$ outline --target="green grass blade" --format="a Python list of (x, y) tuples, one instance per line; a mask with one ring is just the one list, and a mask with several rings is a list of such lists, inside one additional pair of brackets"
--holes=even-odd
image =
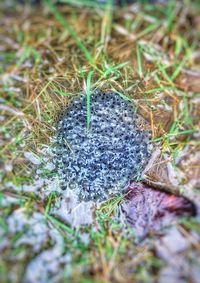
[(17, 61), (16, 65), (18, 69), (20, 66), (21, 66), (24, 61), (30, 57), (31, 52), (31, 48), (28, 46), (24, 46), (23, 50), (21, 54), (21, 55)]
[(71, 4), (77, 6), (82, 6), (86, 7), (84, 6), (90, 7), (97, 8), (103, 5), (104, 7), (105, 3), (100, 4), (95, 2), (92, 0), (75, 0), (77, 1), (71, 0), (59, 0), (58, 3)]
[(112, 0), (108, 0), (105, 7), (104, 15), (101, 28), (101, 37), (100, 41), (101, 45), (104, 45), (106, 40), (106, 38), (110, 32), (111, 31), (112, 21)]
[(67, 92), (55, 89), (52, 90), (57, 94), (61, 95), (62, 96), (69, 97), (73, 95), (71, 93), (67, 93)]
[(50, 221), (55, 225), (61, 229), (65, 231), (69, 234), (73, 235), (74, 233), (73, 229), (72, 229), (65, 224), (59, 221), (59, 220), (52, 216), (48, 214), (47, 213), (46, 218)]
[(168, 86), (164, 87), (159, 87), (145, 91), (145, 94), (148, 94), (153, 93), (157, 91), (163, 91), (170, 90), (174, 90), (175, 88), (171, 86)]
[(158, 28), (161, 23), (159, 20), (157, 22), (149, 25), (142, 31), (136, 35), (137, 39), (138, 39), (144, 36), (149, 33)]
[(159, 63), (158, 62), (157, 66), (161, 73), (164, 79), (166, 79), (169, 83), (173, 85), (173, 82), (168, 74), (166, 70), (168, 67), (168, 66), (163, 65), (165, 64)]
[(87, 126), (88, 130), (90, 128), (91, 116), (91, 80), (93, 72), (94, 71), (90, 71), (88, 74), (87, 79), (86, 89), (87, 103)]
[(137, 45), (136, 54), (137, 52), (137, 58), (138, 72), (140, 78), (142, 78), (143, 75), (142, 66), (141, 52), (140, 47), (141, 46)]

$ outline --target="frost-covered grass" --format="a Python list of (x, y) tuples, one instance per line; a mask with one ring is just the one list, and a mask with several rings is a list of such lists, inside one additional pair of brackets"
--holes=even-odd
[[(37, 234), (40, 228), (47, 233), (41, 241), (40, 251), (49, 250), (58, 240), (60, 249), (51, 253), (55, 264), (60, 256), (64, 272), (63, 282), (156, 282), (159, 271), (166, 263), (156, 256), (154, 248), (149, 242), (151, 238), (145, 244), (136, 246), (133, 240), (135, 236), (131, 229), (125, 229), (112, 217), (123, 196), (109, 200), (96, 210), (94, 217), (94, 224), (90, 227), (75, 229), (54, 215), (49, 213), (58, 198), (56, 184), (53, 192), (43, 198), (34, 191), (34, 186), (38, 168), (42, 154), (42, 148), (51, 146), (60, 112), (69, 102), (72, 97), (84, 91), (88, 98), (88, 110), (87, 123), (90, 127), (90, 90), (98, 89), (121, 93), (137, 105), (137, 111), (150, 123), (155, 143), (159, 144), (162, 153), (166, 158), (161, 163), (171, 162), (180, 183), (178, 190), (187, 195), (197, 203), (199, 199), (199, 183), (194, 181), (198, 178), (199, 126), (199, 97), (200, 93), (199, 82), (200, 77), (199, 64), (199, 1), (169, 1), (164, 5), (146, 4), (142, 5), (134, 4), (129, 8), (113, 9), (109, 1), (103, 8), (98, 5), (90, 9), (91, 1), (76, 1), (76, 5), (71, 5), (73, 1), (66, 1), (66, 5), (56, 6), (50, 1), (44, 1), (42, 8), (13, 6), (6, 10), (1, 6), (0, 32), (1, 36), (0, 65), (0, 114), (1, 126), (0, 133), (1, 181), (2, 185), (0, 197), (0, 248), (4, 258), (0, 266), (2, 282), (21, 282), (27, 263), (33, 258), (37, 258), (36, 271), (41, 261), (37, 257), (39, 251), (34, 251), (34, 243), (38, 241), (33, 235), (31, 244), (23, 243), (23, 239), (27, 240), (27, 233)], [(199, 240), (189, 230), (199, 232), (199, 224), (197, 219), (186, 219), (178, 225), (184, 236), (192, 241), (191, 248), (195, 248), (195, 253), (199, 252)], [(44, 180), (54, 179), (54, 173), (48, 167), (40, 172)], [(24, 192), (20, 189), (25, 185), (33, 188), (31, 192)], [(23, 227), (18, 229), (14, 220), (18, 219)], [(17, 274), (17, 280), (8, 278), (7, 275)], [(185, 164), (179, 163), (183, 155)], [(32, 223), (36, 216), (36, 229)], [(191, 156), (194, 163), (187, 163)], [(63, 254), (69, 254), (68, 258), (63, 258)], [(8, 183), (18, 190), (12, 189)]]

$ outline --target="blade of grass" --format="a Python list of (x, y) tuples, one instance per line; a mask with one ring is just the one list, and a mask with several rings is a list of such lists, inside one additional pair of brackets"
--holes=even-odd
[(101, 45), (105, 45), (106, 39), (109, 33), (110, 33), (112, 22), (112, 0), (108, 0), (106, 5), (103, 19), (101, 29), (101, 41), (100, 39)]
[(19, 59), (17, 60), (16, 65), (18, 69), (24, 61), (30, 57), (31, 52), (31, 48), (28, 46), (24, 46), (23, 50)]
[(115, 92), (125, 100), (130, 101), (134, 101), (132, 99), (125, 95), (119, 92)]
[(118, 70), (129, 64), (129, 61), (125, 62), (124, 62), (120, 64), (116, 65), (112, 66), (114, 65), (109, 66), (104, 72), (103, 74), (97, 81), (94, 85), (98, 85), (100, 81), (101, 81), (109, 75), (114, 72), (114, 73)]
[(174, 84), (167, 72), (166, 69), (169, 67), (164, 65), (165, 64), (160, 63), (158, 64), (157, 65), (158, 68), (162, 74), (163, 78), (165, 78), (169, 83), (173, 85)]
[(175, 1), (174, 0), (170, 0), (169, 2), (168, 0), (168, 5), (166, 11), (167, 27), (167, 32), (171, 32), (173, 28), (173, 24), (176, 14), (174, 12), (175, 5)]
[(56, 196), (56, 193), (52, 193), (49, 198), (46, 206), (44, 212), (45, 217), (55, 225), (61, 229), (66, 231), (68, 233), (72, 235), (73, 233), (73, 229), (72, 229), (65, 224), (61, 222), (56, 218), (53, 216), (49, 214), (52, 201), (53, 201)]
[(140, 78), (142, 78), (143, 74), (142, 67), (141, 52), (140, 47), (137, 43), (137, 47), (136, 51), (137, 55), (137, 59), (138, 73)]
[(186, 54), (184, 58), (183, 58), (179, 64), (178, 63), (171, 77), (171, 80), (174, 81), (182, 70), (182, 69), (189, 59), (196, 45), (196, 42), (193, 42), (191, 46), (192, 47), (188, 47), (187, 43), (184, 44), (186, 44), (185, 48), (186, 46)]
[(93, 72), (94, 71), (90, 71), (88, 74), (87, 79), (86, 88), (87, 104), (87, 129), (91, 128), (90, 127), (91, 117), (91, 80)]
[(25, 60), (30, 59), (32, 57), (33, 57), (35, 62), (38, 63), (42, 60), (41, 59), (40, 55), (37, 50), (33, 47), (32, 47), (25, 45), (22, 50), (21, 56), (19, 58), (16, 63), (16, 67), (18, 68), (23, 64)]
[(54, 92), (62, 96), (67, 96), (68, 97), (73, 95), (71, 93), (67, 93), (67, 92), (55, 89), (53, 89)]
[(60, 3), (71, 4), (78, 6), (82, 6), (93, 7), (93, 8), (98, 7), (104, 5), (102, 6), (106, 5), (104, 3), (100, 4), (95, 2), (92, 0), (75, 0), (77, 1), (71, 0), (60, 0), (56, 2)]
[(183, 40), (181, 36), (177, 36), (176, 39), (174, 52), (177, 57), (181, 52), (183, 47)]
[(174, 90), (174, 87), (170, 86), (166, 87), (160, 87), (152, 89), (149, 90), (144, 92), (146, 94), (148, 94), (158, 91), (173, 90)]
[(186, 56), (177, 66), (175, 69), (175, 70), (172, 75), (171, 78), (172, 81), (174, 81), (177, 77), (181, 71), (183, 67), (186, 63), (188, 59)]
[(137, 40), (138, 39), (151, 32), (159, 27), (161, 23), (161, 21), (156, 21), (158, 22), (149, 25), (142, 31), (136, 35)]
[(54, 224), (60, 228), (65, 231), (69, 234), (73, 235), (74, 233), (73, 229), (70, 229), (68, 226), (61, 222), (59, 220), (52, 216), (48, 214), (46, 214), (46, 218)]
[(154, 142), (160, 141), (166, 138), (167, 139), (171, 138), (170, 137), (183, 135), (193, 133), (198, 132), (198, 130), (194, 130), (190, 129), (192, 130), (186, 130), (179, 132), (170, 133), (166, 135), (164, 136), (166, 137), (161, 137), (154, 139)]

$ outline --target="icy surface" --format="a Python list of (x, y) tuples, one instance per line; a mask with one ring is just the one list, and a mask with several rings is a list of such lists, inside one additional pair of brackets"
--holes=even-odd
[(74, 99), (63, 114), (58, 124), (58, 128), (57, 145), (55, 159), (59, 174), (63, 180), (63, 189), (75, 189), (80, 200), (88, 201), (91, 200), (103, 200), (116, 193), (122, 190), (131, 179), (135, 180), (140, 177), (143, 170), (151, 154), (152, 149), (151, 138), (151, 134), (149, 130), (141, 130), (139, 126), (139, 117), (135, 114), (133, 104), (126, 100), (116, 93), (104, 93), (97, 91), (91, 95), (91, 122), (89, 130), (87, 127), (87, 103), (85, 95), (81, 95)]

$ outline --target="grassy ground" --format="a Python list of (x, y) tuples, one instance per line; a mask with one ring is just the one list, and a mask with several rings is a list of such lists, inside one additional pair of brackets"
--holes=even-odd
[[(37, 155), (43, 146), (51, 143), (50, 139), (55, 133), (55, 126), (60, 112), (67, 104), (71, 97), (83, 91), (87, 94), (94, 89), (111, 90), (122, 93), (127, 97), (134, 100), (139, 112), (149, 123), (152, 129), (154, 142), (159, 145), (162, 155), (167, 154), (168, 158), (177, 174), (179, 192), (189, 183), (193, 182), (191, 198), (195, 201), (195, 196), (199, 194), (199, 164), (194, 157), (191, 162), (189, 156), (196, 156), (199, 151), (199, 134), (200, 88), (199, 84), (200, 74), (199, 66), (200, 62), (199, 44), (200, 34), (200, 7), (197, 1), (167, 1), (166, 5), (145, 4), (141, 5), (135, 4), (129, 8), (113, 8), (109, 1), (103, 8), (96, 5), (90, 6), (92, 2), (76, 1), (76, 5), (69, 5), (74, 1), (61, 1), (69, 4), (56, 6), (50, 1), (44, 1), (42, 7), (14, 6), (6, 9), (2, 4), (0, 32), (1, 41), (0, 52), (1, 96), (0, 100), (1, 122), (1, 178), (3, 189), (0, 195), (1, 205), (1, 226), (7, 229), (6, 219), (15, 209), (20, 209), (29, 214), (39, 211), (43, 214), (46, 222), (54, 226), (64, 238), (63, 253), (68, 252), (72, 257), (71, 263), (66, 267), (63, 282), (156, 282), (158, 271), (164, 264), (156, 255), (151, 245), (137, 246), (132, 242), (133, 232), (127, 228), (126, 232), (114, 221), (110, 218), (119, 199), (108, 202), (96, 213), (98, 229), (89, 228), (90, 241), (85, 243), (78, 232), (48, 214), (49, 207), (54, 200), (54, 196), (50, 196), (45, 202), (41, 202), (34, 194), (28, 195), (14, 193), (7, 189), (5, 183), (10, 182), (17, 186), (32, 182), (35, 168), (24, 156), (25, 151), (32, 152)], [(26, 263), (30, 259), (30, 254), (17, 264), (11, 260), (2, 261), (0, 270), (4, 281), (8, 280), (6, 274), (10, 268), (18, 269), (18, 278), (15, 282), (20, 282)], [(6, 254), (20, 255), (26, 247), (15, 248), (14, 243), (23, 235), (19, 233), (8, 237), (12, 245), (3, 252)], [(180, 229), (199, 231), (199, 223), (194, 219), (183, 223)], [(4, 207), (3, 202), (8, 195), (17, 198), (17, 203)], [(178, 163), (177, 159), (182, 157), (183, 151), (187, 162)], [(88, 126), (90, 120), (88, 103)], [(199, 249), (199, 242), (193, 245)]]

